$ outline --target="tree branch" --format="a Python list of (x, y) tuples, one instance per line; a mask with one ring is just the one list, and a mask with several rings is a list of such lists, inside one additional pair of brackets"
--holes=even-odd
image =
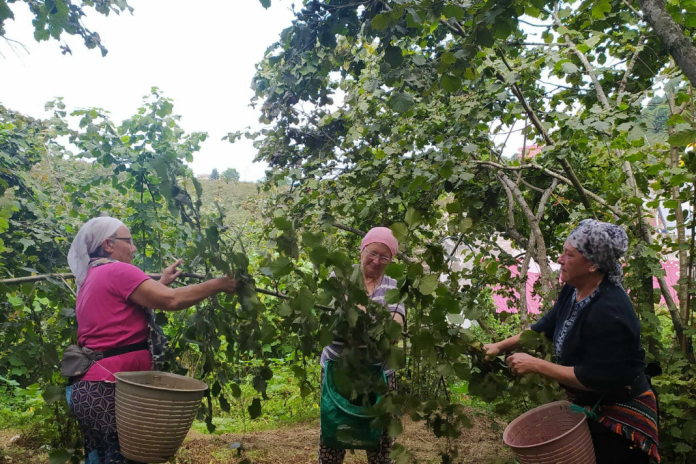
[(550, 271), (546, 271), (549, 265), (547, 256), (545, 243), (542, 232), (540, 228), (538, 219), (529, 206), (516, 183), (511, 180), (504, 172), (495, 172), (496, 177), (509, 188), (530, 225), (531, 230), (535, 237), (538, 263), (542, 274), (542, 289), (545, 297), (550, 293), (550, 283), (545, 277), (550, 277)]
[(634, 8), (627, 0), (622, 0), (625, 5), (635, 14), (639, 17), (642, 18), (643, 16), (643, 14), (639, 11)]
[(692, 85), (696, 86), (696, 48), (690, 38), (686, 37), (680, 26), (666, 9), (664, 1), (660, 0), (638, 0), (641, 8), (644, 14), (643, 17), (653, 29), (665, 47), (674, 59), (679, 67), (689, 80)]
[[(569, 47), (578, 58), (583, 65), (586, 71), (592, 80), (598, 99), (606, 109), (611, 109), (605, 93), (595, 73), (595, 69), (588, 60), (584, 53), (579, 50), (578, 49), (568, 33), (563, 35)], [(555, 23), (558, 27), (562, 26), (558, 13), (559, 3), (556, 1), (552, 15)]]
[[(569, 185), (573, 185), (571, 180), (549, 169), (533, 163), (526, 164), (523, 166), (505, 166), (494, 162), (488, 161), (471, 160), (470, 162), (480, 166), (486, 167), (490, 169), (495, 168), (510, 171), (517, 171), (521, 169), (535, 169), (540, 171)], [(585, 190), (587, 196), (609, 210), (617, 216), (621, 216), (623, 214), (620, 208), (618, 208), (609, 204), (600, 196), (588, 190)]]
[[(549, 147), (556, 145), (543, 126), (536, 114), (531, 108), (524, 97), (518, 85), (514, 83), (510, 85), (512, 92), (520, 102), (537, 130), (542, 136)], [(572, 184), (577, 191), (585, 208), (592, 213), (592, 207), (589, 201), (582, 185), (573, 170), (571, 165), (565, 158), (558, 159)], [(459, 23), (455, 20), (447, 20), (441, 19), (440, 23), (461, 37), (466, 38), (467, 34)], [(508, 69), (511, 70), (501, 50), (497, 48), (497, 52)], [(501, 82), (506, 83), (505, 75), (497, 71), (496, 76)], [(385, 0), (380, 0), (380, 3), (384, 6), (387, 11), (392, 11), (392, 8), (387, 4)], [(550, 25), (541, 27), (552, 27)]]
[(508, 199), (508, 221), (509, 223), (506, 229), (509, 235), (519, 244), (524, 248), (528, 248), (528, 239), (523, 236), (516, 228), (514, 214), (514, 206), (515, 202), (511, 191), (504, 182), (500, 182), (507, 195)]
[(645, 35), (641, 35), (639, 39), (634, 53), (627, 67), (623, 77), (619, 84), (617, 95), (617, 107), (621, 104), (623, 98), (623, 94), (625, 90), (629, 76), (635, 66), (637, 62), (639, 53), (642, 51), (642, 44), (645, 39)]
[(358, 229), (348, 226), (343, 225), (338, 223), (332, 223), (333, 226), (339, 229), (353, 233), (363, 237), (367, 234), (366, 233)]
[[(11, 285), (54, 279), (60, 279), (67, 285), (66, 279), (74, 279), (74, 274), (70, 273), (52, 273), (50, 274), (46, 274), (16, 278), (0, 279), (0, 284)], [(263, 294), (276, 297), (287, 300), (294, 298), (282, 293), (273, 291), (258, 287), (254, 287), (257, 293)], [(178, 277), (185, 278), (191, 278), (201, 280), (205, 280), (206, 276), (200, 274), (188, 273), (183, 273)], [(155, 280), (159, 280), (163, 275), (159, 273), (146, 273), (147, 276)], [(322, 305), (315, 304), (315, 307), (326, 310), (334, 310), (331, 307)], [(68, 289), (72, 290), (68, 285)]]

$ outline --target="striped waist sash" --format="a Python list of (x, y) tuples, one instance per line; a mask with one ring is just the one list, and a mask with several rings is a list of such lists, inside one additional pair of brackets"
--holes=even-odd
[[(636, 398), (611, 404), (599, 404), (595, 412), (598, 422), (612, 431), (625, 437), (658, 462), (660, 461), (659, 450), (657, 400), (652, 390), (647, 390)], [(591, 410), (591, 406), (581, 405), (586, 409)]]

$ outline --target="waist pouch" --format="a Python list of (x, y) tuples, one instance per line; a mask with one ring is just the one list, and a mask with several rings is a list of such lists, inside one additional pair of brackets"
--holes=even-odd
[(65, 377), (78, 377), (84, 375), (91, 367), (96, 362), (106, 358), (137, 351), (148, 350), (148, 342), (142, 342), (104, 351), (95, 351), (85, 347), (80, 347), (77, 345), (70, 345), (65, 351), (61, 363), (61, 375)]

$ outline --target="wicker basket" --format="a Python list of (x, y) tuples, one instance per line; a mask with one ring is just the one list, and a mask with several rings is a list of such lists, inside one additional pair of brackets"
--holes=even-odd
[(176, 454), (188, 432), (197, 413), (204, 393), (208, 388), (206, 384), (195, 379), (168, 373), (151, 371), (123, 372), (115, 374), (116, 380), (116, 410), (117, 428), (121, 453), (128, 459), (144, 463), (163, 463)]
[(558, 401), (538, 407), (520, 416), (508, 425), (503, 436), (504, 443), (512, 449), (521, 464), (596, 464), (593, 444), (585, 414), (573, 413), (570, 409), (570, 403), (566, 401)]

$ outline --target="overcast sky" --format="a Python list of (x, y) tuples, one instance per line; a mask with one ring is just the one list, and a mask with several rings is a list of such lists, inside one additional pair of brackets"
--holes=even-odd
[(248, 106), (253, 93), (250, 87), (255, 64), (260, 61), (266, 48), (278, 39), (280, 32), (292, 23), (291, 0), (273, 0), (270, 10), (264, 10), (258, 0), (198, 0), (194, 2), (179, 0), (128, 0), (135, 12), (105, 17), (88, 8), (84, 22), (88, 29), (98, 32), (109, 53), (104, 58), (98, 49), (88, 50), (80, 38), (63, 34), (74, 55), (62, 55), (56, 40), (38, 43), (33, 38), (32, 18), (24, 1), (12, 4), (16, 21), (6, 20), (6, 37), (22, 42), (28, 48), (28, 53), (19, 48), (14, 52), (4, 40), (0, 42), (0, 102), (9, 108), (37, 118), (49, 116), (44, 110), (44, 104), (55, 97), (63, 97), (68, 109), (99, 107), (111, 112), (113, 121), (118, 122), (134, 114), (151, 87), (156, 86), (175, 102), (174, 112), (182, 116), (181, 123), (186, 132), (205, 131), (211, 136), (203, 145), (191, 166), (196, 174), (209, 174), (214, 167), (221, 171), (229, 167), (235, 168), (241, 173), (241, 180), (254, 181), (263, 177), (267, 165), (253, 162), (255, 151), (248, 140), (243, 139), (233, 145), (220, 140), (225, 134), (258, 124), (259, 112)]

